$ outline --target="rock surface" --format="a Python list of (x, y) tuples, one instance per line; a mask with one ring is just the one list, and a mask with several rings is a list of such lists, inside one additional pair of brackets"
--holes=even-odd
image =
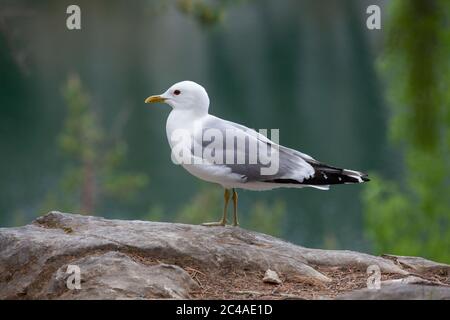
[(340, 300), (400, 300), (398, 299), (407, 300), (450, 300), (450, 287), (432, 286), (414, 284), (396, 285), (398, 284), (382, 287), (378, 290), (370, 289), (361, 289), (350, 292), (337, 297)]
[[(298, 246), (270, 236), (234, 227), (209, 227), (181, 224), (135, 221), (114, 220), (56, 212), (52, 212), (23, 227), (0, 229), (0, 299), (108, 299), (201, 298), (327, 298), (365, 298), (372, 299), (393, 298), (427, 298), (450, 299), (449, 284), (450, 266), (415, 257), (376, 256), (350, 251), (310, 249)], [(389, 282), (377, 291), (358, 290), (366, 287), (367, 266), (378, 265), (383, 281), (406, 278), (410, 276), (425, 280), (419, 285), (406, 281)], [(283, 282), (277, 286), (263, 282), (264, 272), (269, 269), (274, 270)], [(80, 269), (80, 289), (69, 289), (69, 284), (75, 281), (72, 273), (67, 272), (70, 265)]]

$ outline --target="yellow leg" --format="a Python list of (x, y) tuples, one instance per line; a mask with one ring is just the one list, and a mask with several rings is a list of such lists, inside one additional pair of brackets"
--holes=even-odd
[(232, 197), (234, 206), (233, 215), (233, 226), (239, 226), (239, 224), (237, 215), (237, 211), (238, 195), (234, 188), (232, 189), (233, 193)]
[(224, 206), (223, 215), (221, 221), (217, 222), (212, 222), (204, 223), (201, 225), (206, 226), (225, 226), (227, 222), (227, 210), (230, 197), (230, 191), (229, 189), (225, 189), (224, 192)]

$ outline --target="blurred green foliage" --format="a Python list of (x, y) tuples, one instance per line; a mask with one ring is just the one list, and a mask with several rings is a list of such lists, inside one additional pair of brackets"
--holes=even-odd
[(286, 217), (286, 207), (285, 203), (281, 200), (271, 200), (272, 204), (269, 204), (265, 201), (259, 201), (254, 203), (251, 207), (248, 218), (243, 222), (248, 225), (250, 229), (276, 236), (281, 236), (283, 230), (284, 224)]
[(210, 185), (201, 188), (192, 198), (189, 202), (182, 206), (175, 216), (174, 221), (176, 222), (197, 224), (205, 222), (219, 220), (222, 213), (223, 198), (221, 189)]
[(232, 4), (236, 4), (237, 0), (177, 0), (177, 7), (179, 11), (183, 13), (191, 16), (198, 22), (203, 26), (212, 26), (218, 23), (223, 21), (225, 13), (226, 7)]
[(381, 61), (381, 69), (386, 78), (392, 103), (390, 133), (395, 146), (404, 152), (405, 167), (397, 182), (376, 175), (366, 189), (364, 195), (366, 210), (366, 228), (378, 253), (388, 252), (403, 255), (418, 255), (450, 263), (450, 89), (450, 2), (442, 0), (397, 0), (392, 3), (390, 8), (385, 53)]
[[(212, 187), (209, 185), (201, 188), (199, 192), (195, 194), (191, 200), (179, 209), (172, 221), (182, 223), (199, 224), (201, 223), (219, 220), (222, 214), (223, 198), (223, 189), (218, 187)], [(281, 237), (286, 217), (286, 207), (284, 202), (280, 200), (275, 200), (271, 205), (264, 201), (259, 201), (253, 204), (249, 212), (242, 212), (238, 207), (238, 216), (241, 227)], [(149, 213), (146, 218), (149, 220), (156, 221), (168, 216), (162, 207), (157, 206), (151, 208)], [(231, 222), (233, 206), (230, 199), (228, 210), (228, 222)]]
[(42, 213), (53, 209), (86, 214), (100, 214), (103, 208), (103, 204), (109, 200), (127, 202), (132, 201), (140, 190), (148, 184), (148, 178), (145, 174), (127, 172), (122, 168), (126, 157), (127, 145), (121, 140), (116, 138), (117, 134), (110, 132), (106, 133), (92, 104), (77, 75), (70, 75), (63, 89), (63, 94), (67, 109), (66, 117), (61, 134), (58, 138), (58, 146), (64, 158), (65, 168), (61, 179), (55, 189), (49, 192), (42, 206)]

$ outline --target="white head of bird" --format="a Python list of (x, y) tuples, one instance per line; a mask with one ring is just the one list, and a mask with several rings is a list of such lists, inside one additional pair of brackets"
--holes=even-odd
[(182, 81), (171, 86), (167, 91), (162, 94), (148, 97), (145, 101), (145, 103), (163, 102), (171, 106), (175, 110), (188, 110), (200, 113), (207, 113), (208, 111), (210, 101), (206, 90), (200, 85), (192, 81)]

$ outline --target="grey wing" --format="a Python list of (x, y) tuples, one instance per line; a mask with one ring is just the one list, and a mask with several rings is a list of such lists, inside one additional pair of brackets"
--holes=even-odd
[[(315, 161), (314, 159), (295, 150), (278, 145), (263, 135), (253, 130), (242, 125), (211, 116), (204, 124), (204, 132), (212, 129), (213, 132), (220, 132), (223, 138), (222, 142), (207, 139), (202, 139), (202, 145), (207, 155), (209, 149), (219, 149), (221, 145), (223, 152), (222, 157), (223, 164), (234, 173), (241, 175), (244, 182), (300, 183), (313, 177), (315, 170), (308, 160)], [(234, 135), (232, 140), (225, 138), (230, 134)], [(228, 157), (228, 162), (226, 154), (231, 155), (233, 155)]]

